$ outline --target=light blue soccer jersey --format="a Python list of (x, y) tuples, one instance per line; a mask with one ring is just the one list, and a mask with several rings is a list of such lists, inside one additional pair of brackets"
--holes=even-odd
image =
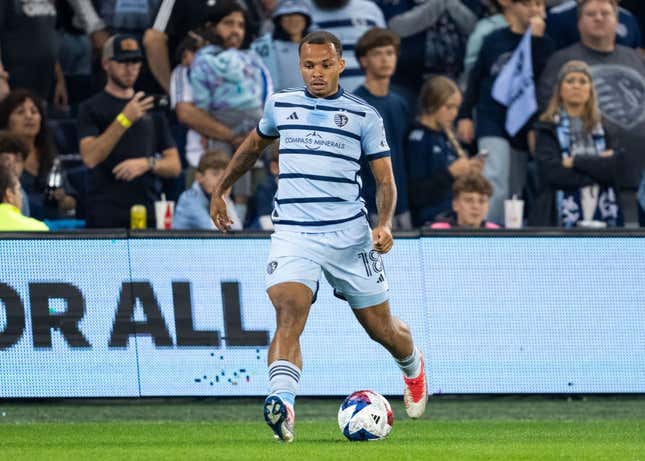
[(304, 232), (328, 232), (340, 230), (352, 225), (353, 221), (365, 218), (364, 202), (361, 197), (360, 162), (363, 155), (372, 160), (390, 155), (382, 119), (376, 110), (361, 99), (341, 89), (335, 94), (326, 98), (316, 98), (303, 87), (274, 93), (266, 102), (263, 116), (257, 128), (258, 134), (265, 138), (279, 138), (279, 182), (272, 216), (276, 230), (292, 230)]

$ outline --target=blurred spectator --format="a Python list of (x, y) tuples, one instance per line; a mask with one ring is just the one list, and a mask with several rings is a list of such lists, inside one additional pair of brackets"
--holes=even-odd
[(43, 222), (22, 215), (19, 208), (22, 202), (22, 190), (18, 178), (12, 168), (5, 165), (0, 160), (0, 231), (49, 231), (48, 227)]
[[(207, 112), (225, 128), (235, 136), (231, 139), (228, 135), (224, 138), (209, 138), (209, 148), (223, 150), (231, 154), (247, 133), (256, 126), (261, 117), (265, 99), (272, 91), (271, 78), (260, 57), (249, 49), (250, 38), (246, 32), (246, 22), (245, 11), (236, 0), (221, 0), (210, 14), (206, 36), (213, 45), (207, 45), (198, 51), (192, 64), (190, 78), (195, 106)], [(251, 175), (249, 171), (236, 183), (233, 189), (238, 215), (244, 223), (246, 216), (247, 201), (252, 194), (251, 185)]]
[[(578, 29), (579, 13), (579, 0), (568, 0), (560, 5), (550, 9), (547, 19), (547, 33), (555, 42), (556, 50), (563, 49), (580, 41), (580, 33)], [(623, 8), (618, 8), (618, 23), (615, 32), (615, 39), (617, 44), (637, 49), (641, 48), (642, 44), (641, 32), (638, 22), (632, 13)]]
[(266, 34), (260, 37), (251, 44), (252, 48), (263, 60), (271, 75), (275, 91), (304, 85), (300, 72), (298, 47), (300, 41), (309, 31), (311, 24), (311, 15), (307, 3), (303, 0), (281, 0), (273, 14), (273, 20), (275, 24), (272, 34)]
[(452, 188), (452, 211), (437, 217), (436, 222), (431, 225), (431, 229), (446, 229), (455, 228), (476, 229), (480, 228), (495, 229), (501, 227), (496, 224), (485, 220), (489, 206), (489, 202), (492, 192), (492, 186), (481, 174), (467, 174), (456, 179)]
[[(126, 34), (134, 36), (141, 44), (146, 30), (152, 27), (163, 0), (101, 0), (95, 2), (97, 11), (104, 23), (109, 34)], [(158, 83), (149, 66), (149, 60), (145, 59), (146, 55), (144, 51), (144, 58), (135, 87), (135, 91), (143, 91), (149, 94), (167, 93), (168, 88), (164, 87)], [(95, 59), (96, 71), (101, 71), (101, 64), (100, 59)], [(100, 79), (100, 85), (93, 87), (97, 89), (104, 86), (106, 80)]]
[(272, 34), (274, 30), (275, 24), (273, 20), (273, 15), (278, 2), (278, 0), (249, 0), (248, 3), (251, 9), (255, 11), (258, 15), (259, 24), (257, 34), (259, 36), (267, 34)]
[[(356, 44), (355, 55), (365, 75), (365, 82), (355, 90), (354, 94), (362, 98), (377, 110), (383, 119), (397, 190), (397, 200), (393, 224), (393, 229), (409, 230), (412, 226), (408, 202), (407, 180), (405, 154), (405, 142), (409, 129), (411, 113), (403, 98), (390, 88), (390, 80), (396, 68), (398, 54), (400, 50), (400, 38), (388, 29), (374, 28), (365, 33)], [(363, 158), (361, 162), (362, 196), (365, 200), (370, 220), (374, 225), (378, 219), (376, 203), (376, 186), (374, 177), (367, 159)]]
[(467, 5), (479, 19), (490, 17), (494, 15), (499, 14), (501, 9), (499, 0), (467, 0)]
[(0, 100), (5, 96), (9, 88), (28, 88), (45, 101), (49, 102), (53, 96), (54, 105), (61, 110), (67, 107), (67, 92), (62, 71), (57, 61), (58, 55), (58, 42), (55, 28), (57, 14), (54, 0), (6, 0), (0, 2)]
[(20, 177), (21, 185), (28, 194), (30, 213), (32, 217), (39, 219), (58, 219), (74, 213), (76, 205), (75, 191), (71, 187), (68, 182), (64, 171), (53, 171), (60, 176), (54, 189), (50, 189), (48, 179), (57, 163), (53, 145), (49, 133), (46, 116), (40, 99), (32, 92), (22, 89), (16, 89), (10, 93), (0, 105), (0, 129), (4, 129), (21, 137), (27, 144), (29, 151), (24, 163), (24, 169)]
[[(458, 132), (461, 140), (469, 144), (477, 137), (479, 151), (484, 150), (489, 152), (484, 168), (484, 175), (493, 185), (493, 194), (491, 198), (488, 219), (494, 222), (503, 222), (504, 200), (514, 195), (521, 196), (526, 182), (529, 149), (528, 142), (530, 123), (526, 124), (515, 136), (511, 137), (505, 129), (507, 109), (492, 98), (492, 89), (497, 78), (519, 44), (528, 28), (532, 27), (532, 38), (531, 42), (534, 79), (538, 79), (553, 48), (552, 41), (546, 36), (544, 19), (545, 11), (544, 0), (518, 0), (510, 3), (507, 8), (510, 26), (491, 33), (485, 38), (476, 63), (470, 74), (464, 101), (459, 115)], [(474, 110), (476, 108), (477, 128), (475, 133), (473, 122)]]
[(311, 7), (311, 13), (315, 28), (327, 30), (339, 38), (343, 47), (343, 55), (346, 65), (345, 69), (341, 75), (340, 84), (347, 91), (352, 92), (364, 81), (364, 75), (355, 57), (352, 52), (358, 40), (365, 32), (374, 27), (386, 28), (384, 16), (379, 7), (373, 2), (369, 0), (309, 0)]
[[(202, 229), (215, 230), (216, 228), (210, 216), (210, 206), (211, 192), (221, 177), (228, 164), (228, 155), (222, 151), (211, 150), (204, 153), (200, 160), (192, 187), (181, 194), (179, 198), (173, 219), (173, 229)], [(231, 230), (242, 230), (242, 223), (236, 214), (234, 202), (229, 198), (230, 190), (225, 193), (228, 215), (233, 222)]]
[[(19, 179), (24, 171), (24, 163), (29, 153), (29, 147), (22, 137), (5, 130), (0, 132), (0, 162), (11, 169)], [(21, 184), (22, 202), (20, 207), (21, 213), (25, 216), (30, 216), (30, 211), (28, 195)]]
[[(194, 31), (201, 27), (208, 19), (213, 10), (218, 9), (221, 1), (209, 0), (163, 0), (152, 27), (145, 31), (143, 41), (147, 63), (157, 81), (165, 91), (169, 91), (171, 71), (171, 60), (180, 42), (187, 36), (189, 31)], [(252, 37), (256, 35), (258, 19), (247, 25), (250, 32), (247, 36)], [(254, 7), (245, 9), (257, 19), (257, 13), (260, 9)], [(252, 0), (240, 1), (241, 5), (253, 4)], [(264, 2), (270, 7), (271, 0)], [(173, 61), (173, 66), (179, 63)]]
[(254, 198), (259, 227), (263, 230), (273, 230), (273, 224), (271, 216), (274, 208), (274, 198), (278, 188), (279, 163), (278, 150), (278, 146), (276, 142), (272, 149), (272, 154), (268, 163), (266, 175), (258, 186), (256, 190)]
[[(554, 54), (549, 61), (541, 78), (538, 90), (538, 100), (543, 111), (558, 81), (557, 77), (563, 64), (571, 60), (581, 60), (589, 65), (598, 97), (598, 102), (606, 130), (613, 140), (613, 149), (621, 154), (619, 158), (619, 183), (623, 190), (623, 197), (632, 206), (634, 193), (641, 180), (641, 175), (645, 168), (645, 155), (642, 150), (645, 143), (645, 64), (639, 51), (615, 44), (617, 23), (617, 2), (613, 0), (581, 0), (578, 26), (582, 41)], [(623, 202), (623, 207), (628, 223), (637, 219), (632, 207)], [(645, 226), (645, 221), (640, 221), (641, 226)]]
[[(56, 0), (57, 17), (56, 28), (58, 33), (59, 47), (58, 53), (60, 66), (65, 78), (68, 91), (68, 102), (71, 107), (91, 95), (92, 53), (91, 39), (78, 22), (71, 4), (66, 0)], [(90, 3), (90, 8), (94, 11)]]
[(509, 26), (509, 21), (512, 17), (508, 11), (508, 7), (513, 0), (495, 0), (500, 10), (499, 13), (480, 19), (475, 26), (473, 31), (468, 38), (464, 60), (464, 69), (460, 81), (464, 83), (464, 87), (467, 84), (469, 75), (478, 57), (484, 38), (495, 31)]
[(468, 174), (481, 173), (484, 157), (478, 156), (470, 159), (453, 134), (452, 127), (462, 101), (462, 96), (456, 83), (446, 77), (438, 76), (430, 79), (423, 86), (419, 97), (420, 105), (418, 118), (413, 129), (410, 133), (407, 152), (410, 202), (414, 226), (419, 227), (433, 221), (437, 215), (450, 210), (452, 198), (451, 191), (455, 179)]
[(103, 91), (97, 94), (81, 105), (78, 116), (80, 151), (85, 165), (89, 168), (87, 226), (95, 228), (129, 227), (131, 207), (136, 204), (146, 205), (149, 227), (154, 225), (154, 202), (160, 198), (161, 177), (177, 177), (181, 168), (177, 150), (170, 135), (166, 119), (160, 112), (146, 112), (153, 107), (153, 97), (145, 97), (141, 92), (135, 94), (133, 87), (139, 73), (143, 56), (140, 46), (134, 37), (126, 35), (115, 35), (106, 42), (103, 54), (103, 67), (107, 75), (107, 82)]
[(589, 226), (600, 222), (610, 227), (621, 226), (623, 221), (615, 185), (617, 180), (616, 157), (603, 128), (592, 78), (589, 67), (581, 61), (570, 61), (564, 65), (559, 74), (557, 83), (547, 109), (536, 126), (536, 149), (535, 154), (544, 184), (544, 189), (539, 199), (531, 220), (531, 225), (564, 227)]
[(189, 170), (187, 174), (187, 184), (192, 183), (194, 172), (204, 151), (204, 142), (202, 142), (202, 135), (205, 139), (212, 137), (224, 137), (230, 139), (234, 138), (233, 132), (215, 120), (205, 111), (195, 107), (190, 79), (190, 68), (195, 57), (197, 50), (206, 43), (203, 38), (192, 33), (179, 44), (177, 51), (180, 64), (172, 70), (170, 85), (170, 99), (171, 107), (176, 113), (178, 121), (188, 128), (185, 149)]
[(444, 75), (456, 80), (462, 72), (466, 43), (469, 35), (473, 30), (478, 19), (473, 9), (479, 9), (479, 2), (471, 0), (427, 0), (419, 3), (408, 0), (408, 11), (388, 19), (388, 27), (402, 38), (400, 64), (393, 80), (398, 86), (412, 91), (414, 95), (418, 93), (425, 79), (432, 75)]
[[(645, 3), (641, 0), (621, 0), (621, 5), (623, 7), (634, 15), (638, 23), (641, 34), (641, 39), (645, 31)], [(645, 43), (641, 43), (641, 49), (645, 48), (644, 47)]]

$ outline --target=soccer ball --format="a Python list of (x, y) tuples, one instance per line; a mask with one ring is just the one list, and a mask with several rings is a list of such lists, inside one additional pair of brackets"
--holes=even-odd
[(393, 423), (393, 413), (389, 402), (381, 395), (373, 391), (367, 390), (361, 390), (353, 393), (346, 398), (341, 405), (338, 414), (338, 421), (340, 429), (345, 437), (351, 441), (376, 440), (383, 439), (390, 433)]

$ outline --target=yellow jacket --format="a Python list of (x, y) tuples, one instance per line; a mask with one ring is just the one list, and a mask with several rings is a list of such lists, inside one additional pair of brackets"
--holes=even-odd
[(49, 229), (46, 224), (38, 220), (28, 217), (23, 216), (18, 208), (8, 203), (0, 203), (0, 231), (48, 231)]

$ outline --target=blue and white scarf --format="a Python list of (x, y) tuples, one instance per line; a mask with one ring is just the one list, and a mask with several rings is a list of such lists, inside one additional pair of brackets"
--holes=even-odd
[[(583, 188), (573, 192), (558, 190), (556, 194), (556, 206), (559, 212), (558, 217), (559, 226), (567, 228), (575, 227), (579, 222), (584, 220), (582, 202)], [(615, 190), (610, 186), (598, 185), (598, 196), (596, 206), (592, 219), (596, 221), (601, 221), (606, 223), (608, 227), (616, 227), (619, 223), (619, 217), (620, 211)], [(562, 111), (556, 118), (556, 131), (563, 159), (572, 157), (571, 148), (570, 118), (566, 112)], [(606, 150), (605, 134), (602, 126), (599, 122), (590, 134), (593, 141), (597, 155)]]

